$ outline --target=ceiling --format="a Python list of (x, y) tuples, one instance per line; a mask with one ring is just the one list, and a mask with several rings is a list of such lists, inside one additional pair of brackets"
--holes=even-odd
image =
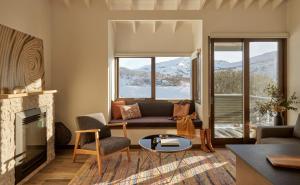
[[(240, 5), (242, 5), (246, 9), (252, 6), (256, 6), (258, 8), (263, 8), (267, 6), (267, 5), (271, 5), (274, 10), (281, 5), (287, 0), (105, 0), (108, 10), (127, 10), (131, 11), (148, 10), (173, 10), (178, 11), (185, 10), (200, 10), (205, 9), (208, 4), (214, 4), (215, 8), (218, 9), (222, 8), (224, 6), (228, 6), (232, 9)], [(93, 1), (97, 0), (80, 0), (88, 7), (93, 6)], [(70, 6), (73, 0), (62, 0), (66, 6)]]
[(113, 20), (115, 21), (110, 21), (111, 24), (114, 32), (117, 32), (118, 28), (125, 24), (132, 28), (130, 29), (133, 33), (137, 33), (141, 28), (142, 27), (148, 27), (148, 29), (150, 24), (151, 26), (152, 32), (155, 33), (163, 26), (168, 26), (172, 29), (169, 30), (173, 33), (177, 32), (178, 29), (182, 27), (199, 26), (199, 23), (200, 25), (202, 21), (200, 20), (118, 20)]

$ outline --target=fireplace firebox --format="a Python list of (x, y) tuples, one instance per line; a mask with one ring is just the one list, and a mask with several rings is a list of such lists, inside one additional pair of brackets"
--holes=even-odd
[(16, 144), (15, 159), (16, 163), (15, 170), (15, 181), (16, 185), (19, 182), (47, 160), (47, 137), (46, 132), (46, 108), (36, 108), (17, 113), (16, 116)]

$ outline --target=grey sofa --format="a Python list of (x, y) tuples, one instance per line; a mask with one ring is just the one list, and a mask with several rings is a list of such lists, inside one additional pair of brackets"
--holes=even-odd
[[(141, 118), (126, 120), (127, 124), (127, 128), (158, 128), (156, 127), (163, 128), (176, 128), (176, 122), (177, 121), (169, 119), (172, 117), (173, 113), (173, 103), (166, 101), (154, 101), (152, 102), (148, 101), (132, 102), (126, 101), (126, 104), (129, 104), (138, 103), (142, 116)], [(196, 128), (201, 128), (202, 126), (202, 121), (199, 119), (195, 119), (197, 120), (193, 120)], [(194, 112), (195, 112), (195, 104), (193, 101), (190, 105), (190, 114)], [(111, 124), (123, 122), (125, 121), (121, 119), (114, 120), (114, 119), (109, 122)]]
[(300, 113), (299, 115), (295, 126), (278, 126), (258, 127), (257, 130), (257, 139), (256, 143), (259, 144), (300, 144)]

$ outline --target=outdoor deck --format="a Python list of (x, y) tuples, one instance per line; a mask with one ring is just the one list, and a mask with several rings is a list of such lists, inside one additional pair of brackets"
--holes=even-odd
[[(215, 94), (214, 104), (215, 126), (215, 138), (243, 138), (243, 98), (243, 94)], [(273, 123), (272, 119), (268, 116), (261, 117), (255, 110), (256, 102), (261, 101), (268, 99), (267, 97), (250, 96), (250, 124), (251, 122), (250, 131), (250, 138), (256, 138), (256, 131), (255, 127), (258, 125), (270, 125)]]

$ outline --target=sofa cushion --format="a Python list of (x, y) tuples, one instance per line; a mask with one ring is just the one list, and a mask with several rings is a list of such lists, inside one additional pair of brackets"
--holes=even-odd
[(294, 128), (294, 132), (293, 133), (294, 137), (300, 138), (300, 115), (299, 113), (296, 124)]
[(121, 111), (122, 117), (123, 120), (127, 120), (131, 119), (138, 118), (142, 117), (138, 104), (136, 103), (137, 104), (129, 105), (125, 105), (120, 107)]
[(125, 101), (123, 101), (119, 100), (121, 101), (116, 101), (112, 102), (111, 109), (112, 107), (112, 115), (113, 119), (121, 119), (122, 117), (121, 111), (120, 107), (124, 105), (125, 105)]
[[(161, 116), (155, 116), (157, 117), (151, 116), (153, 117), (144, 117), (135, 119), (127, 120), (127, 126), (128, 128), (133, 127), (141, 127), (141, 128), (145, 127), (152, 128), (150, 127), (171, 128), (176, 128), (176, 121), (168, 119), (171, 117)], [(202, 121), (198, 119), (194, 120), (193, 119), (196, 128), (201, 128), (202, 124)], [(120, 119), (118, 120), (112, 120), (109, 122), (110, 124), (124, 122), (124, 121)]]
[(300, 139), (294, 138), (275, 138), (269, 137), (271, 138), (262, 138), (260, 144), (300, 144)]
[(191, 103), (183, 104), (176, 103), (174, 104), (173, 117), (183, 117), (188, 115), (189, 113)]
[(166, 116), (171, 117), (173, 113), (173, 103), (169, 102), (139, 102), (138, 105), (139, 103), (140, 110), (143, 117), (150, 116)]

